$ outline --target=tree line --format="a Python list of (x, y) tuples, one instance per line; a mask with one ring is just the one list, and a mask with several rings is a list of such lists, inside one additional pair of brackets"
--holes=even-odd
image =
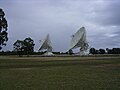
[(89, 54), (120, 54), (120, 48), (116, 48), (108, 49), (110, 48), (102, 49), (98, 49), (98, 50), (94, 48), (90, 48), (89, 52), (91, 53)]

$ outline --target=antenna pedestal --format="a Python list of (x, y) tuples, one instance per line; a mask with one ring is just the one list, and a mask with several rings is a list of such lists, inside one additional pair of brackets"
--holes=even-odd
[(85, 56), (89, 55), (89, 50), (80, 50), (79, 55), (81, 56)]
[(47, 51), (48, 52), (44, 53), (44, 56), (53, 56), (55, 55), (51, 52)]

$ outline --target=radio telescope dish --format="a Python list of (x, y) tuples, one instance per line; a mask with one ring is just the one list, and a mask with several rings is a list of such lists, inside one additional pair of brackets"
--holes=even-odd
[(40, 47), (39, 51), (43, 50), (47, 50), (47, 52), (43, 55), (49, 56), (54, 55), (52, 52), (52, 45), (49, 34), (48, 34), (45, 39), (41, 40), (40, 41), (41, 44)]
[(88, 43), (86, 39), (86, 31), (85, 27), (81, 27), (73, 36), (72, 34), (72, 41), (71, 39), (69, 50), (79, 48), (80, 46), (80, 55), (86, 55), (87, 53), (86, 52), (88, 49)]

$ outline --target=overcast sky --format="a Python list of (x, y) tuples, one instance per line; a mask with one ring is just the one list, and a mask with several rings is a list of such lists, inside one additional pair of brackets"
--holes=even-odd
[(65, 51), (68, 49), (71, 38), (71, 35), (75, 33), (79, 28), (83, 26), (86, 28), (87, 32), (87, 39), (89, 43), (90, 47), (101, 48), (106, 48), (106, 47), (110, 48), (115, 47), (119, 47), (120, 49), (120, 0), (0, 0), (0, 8), (2, 8), (5, 12), (9, 27), (8, 29), (9, 37), (9, 41), (7, 42), (7, 46), (2, 49), (5, 50), (13, 50), (13, 43), (17, 40), (22, 40), (28, 37), (31, 37), (35, 42), (35, 50), (37, 51), (39, 48), (39, 40), (42, 39), (49, 33), (51, 38), (52, 44), (54, 49), (52, 50), (57, 51)]

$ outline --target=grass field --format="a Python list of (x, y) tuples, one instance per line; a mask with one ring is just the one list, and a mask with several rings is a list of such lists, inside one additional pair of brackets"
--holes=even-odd
[(4, 57), (6, 56), (0, 56), (0, 90), (120, 90), (120, 56), (116, 56), (90, 57), (22, 57), (10, 56)]

